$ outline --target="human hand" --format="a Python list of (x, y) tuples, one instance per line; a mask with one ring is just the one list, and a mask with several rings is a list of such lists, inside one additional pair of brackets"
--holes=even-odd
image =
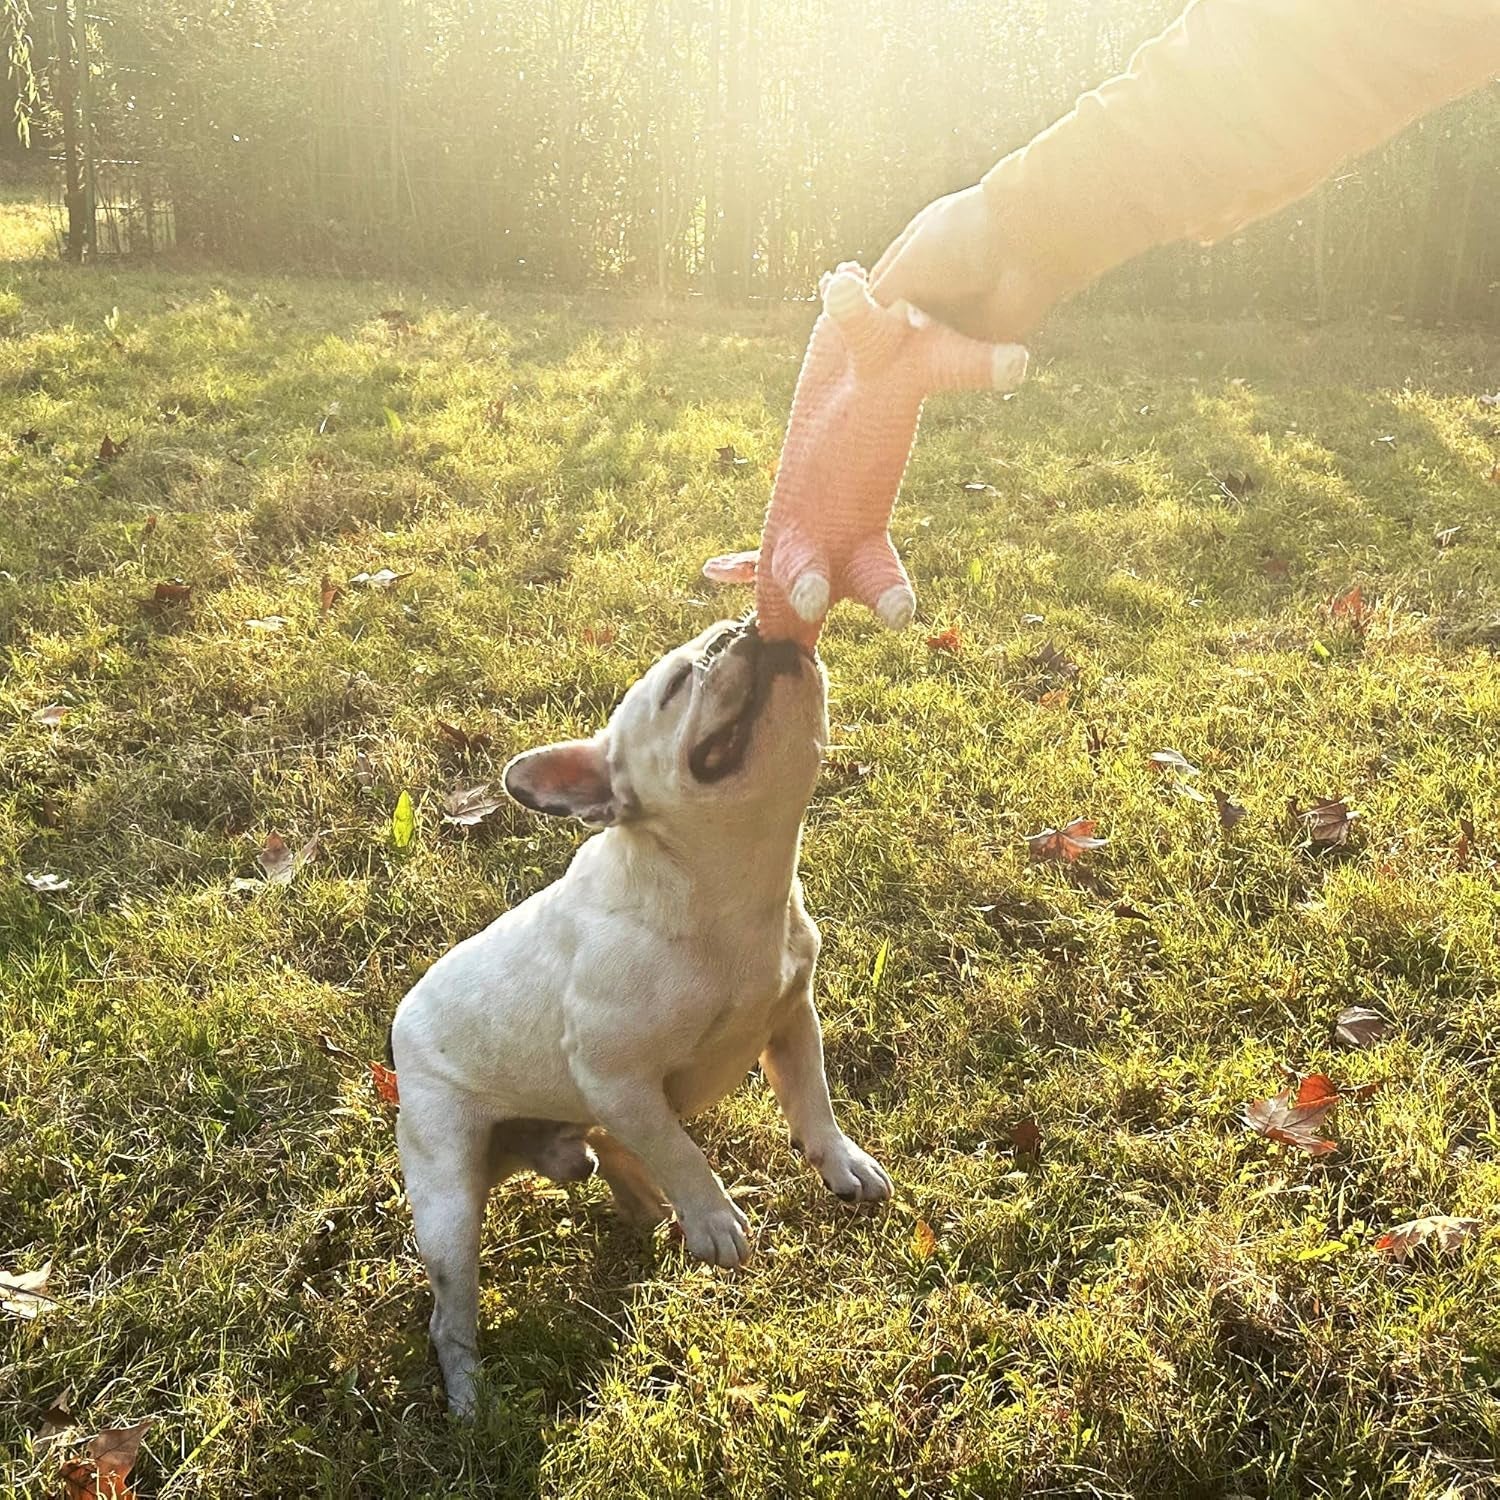
[(904, 299), (937, 320), (969, 336), (987, 340), (1024, 342), (1047, 313), (1053, 299), (1043, 280), (1030, 269), (1024, 245), (1009, 245), (1002, 226), (997, 225), (995, 206), (980, 185), (976, 185), (933, 201), (917, 214), (880, 257), (870, 277), (871, 293), (883, 306)]

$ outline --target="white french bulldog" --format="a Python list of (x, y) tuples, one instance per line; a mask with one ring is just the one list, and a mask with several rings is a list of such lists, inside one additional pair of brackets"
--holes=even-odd
[(452, 1410), (472, 1415), (476, 1398), (479, 1234), (488, 1191), (523, 1167), (566, 1182), (602, 1171), (622, 1213), (652, 1224), (674, 1211), (691, 1254), (722, 1267), (739, 1266), (750, 1254), (747, 1221), (680, 1122), (728, 1094), (758, 1059), (783, 1109), (794, 1141), (834, 1193), (849, 1201), (888, 1199), (893, 1189), (883, 1168), (839, 1130), (830, 1105), (812, 984), (820, 937), (804, 906), (796, 872), (801, 826), (827, 735), (825, 678), (816, 660), (788, 642), (762, 643), (752, 624), (723, 624), (666, 655), (631, 688), (600, 735), (523, 753), (504, 772), (507, 791), (526, 807), (605, 828), (582, 845), (564, 876), (444, 955), (407, 994), (394, 1017), (392, 1043), (401, 1096), (397, 1135), (417, 1241), (433, 1285), (432, 1335)]

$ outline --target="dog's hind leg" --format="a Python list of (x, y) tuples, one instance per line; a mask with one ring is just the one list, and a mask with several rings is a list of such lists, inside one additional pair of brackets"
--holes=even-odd
[(479, 1368), (478, 1343), (478, 1255), (481, 1223), (488, 1193), (498, 1165), (491, 1150), (492, 1121), (475, 1118), (449, 1095), (411, 1088), (403, 1075), (403, 1099), (396, 1127), (407, 1196), (412, 1210), (417, 1244), (431, 1281), (434, 1303), (429, 1329), (443, 1376), (450, 1409), (458, 1416), (473, 1417)]
[(662, 1190), (655, 1184), (641, 1159), (603, 1129), (596, 1128), (588, 1133), (587, 1141), (597, 1160), (600, 1173), (609, 1184), (617, 1210), (627, 1222), (642, 1227), (650, 1227), (662, 1222), (670, 1215), (671, 1210)]

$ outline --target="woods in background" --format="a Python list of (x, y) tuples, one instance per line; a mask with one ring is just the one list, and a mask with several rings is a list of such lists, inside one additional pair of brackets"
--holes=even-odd
[[(97, 11), (5, 0), (0, 15), (25, 37), (38, 89), (34, 145), (59, 159), (80, 228), (69, 248), (84, 255), (110, 216), (113, 248), (138, 251), (174, 241), (241, 263), (490, 276), (566, 287), (613, 286), (704, 292), (728, 299), (809, 295), (820, 272), (841, 257), (871, 258), (922, 202), (970, 181), (1126, 61), (1132, 49), (1180, 10), (1180, 0), (386, 0), (100, 0)], [(1500, 318), (1500, 88), (1494, 86), (1433, 116), (1278, 217), (1213, 250), (1179, 246), (1120, 271), (1097, 294), (1117, 304), (1221, 312), (1254, 309), (1329, 317), (1377, 309), (1421, 318)]]

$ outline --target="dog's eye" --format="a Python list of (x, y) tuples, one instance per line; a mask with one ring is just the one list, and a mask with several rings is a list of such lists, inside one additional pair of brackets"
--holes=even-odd
[(659, 702), (659, 710), (665, 709), (691, 676), (693, 668), (691, 663), (684, 663), (679, 668), (666, 688)]

